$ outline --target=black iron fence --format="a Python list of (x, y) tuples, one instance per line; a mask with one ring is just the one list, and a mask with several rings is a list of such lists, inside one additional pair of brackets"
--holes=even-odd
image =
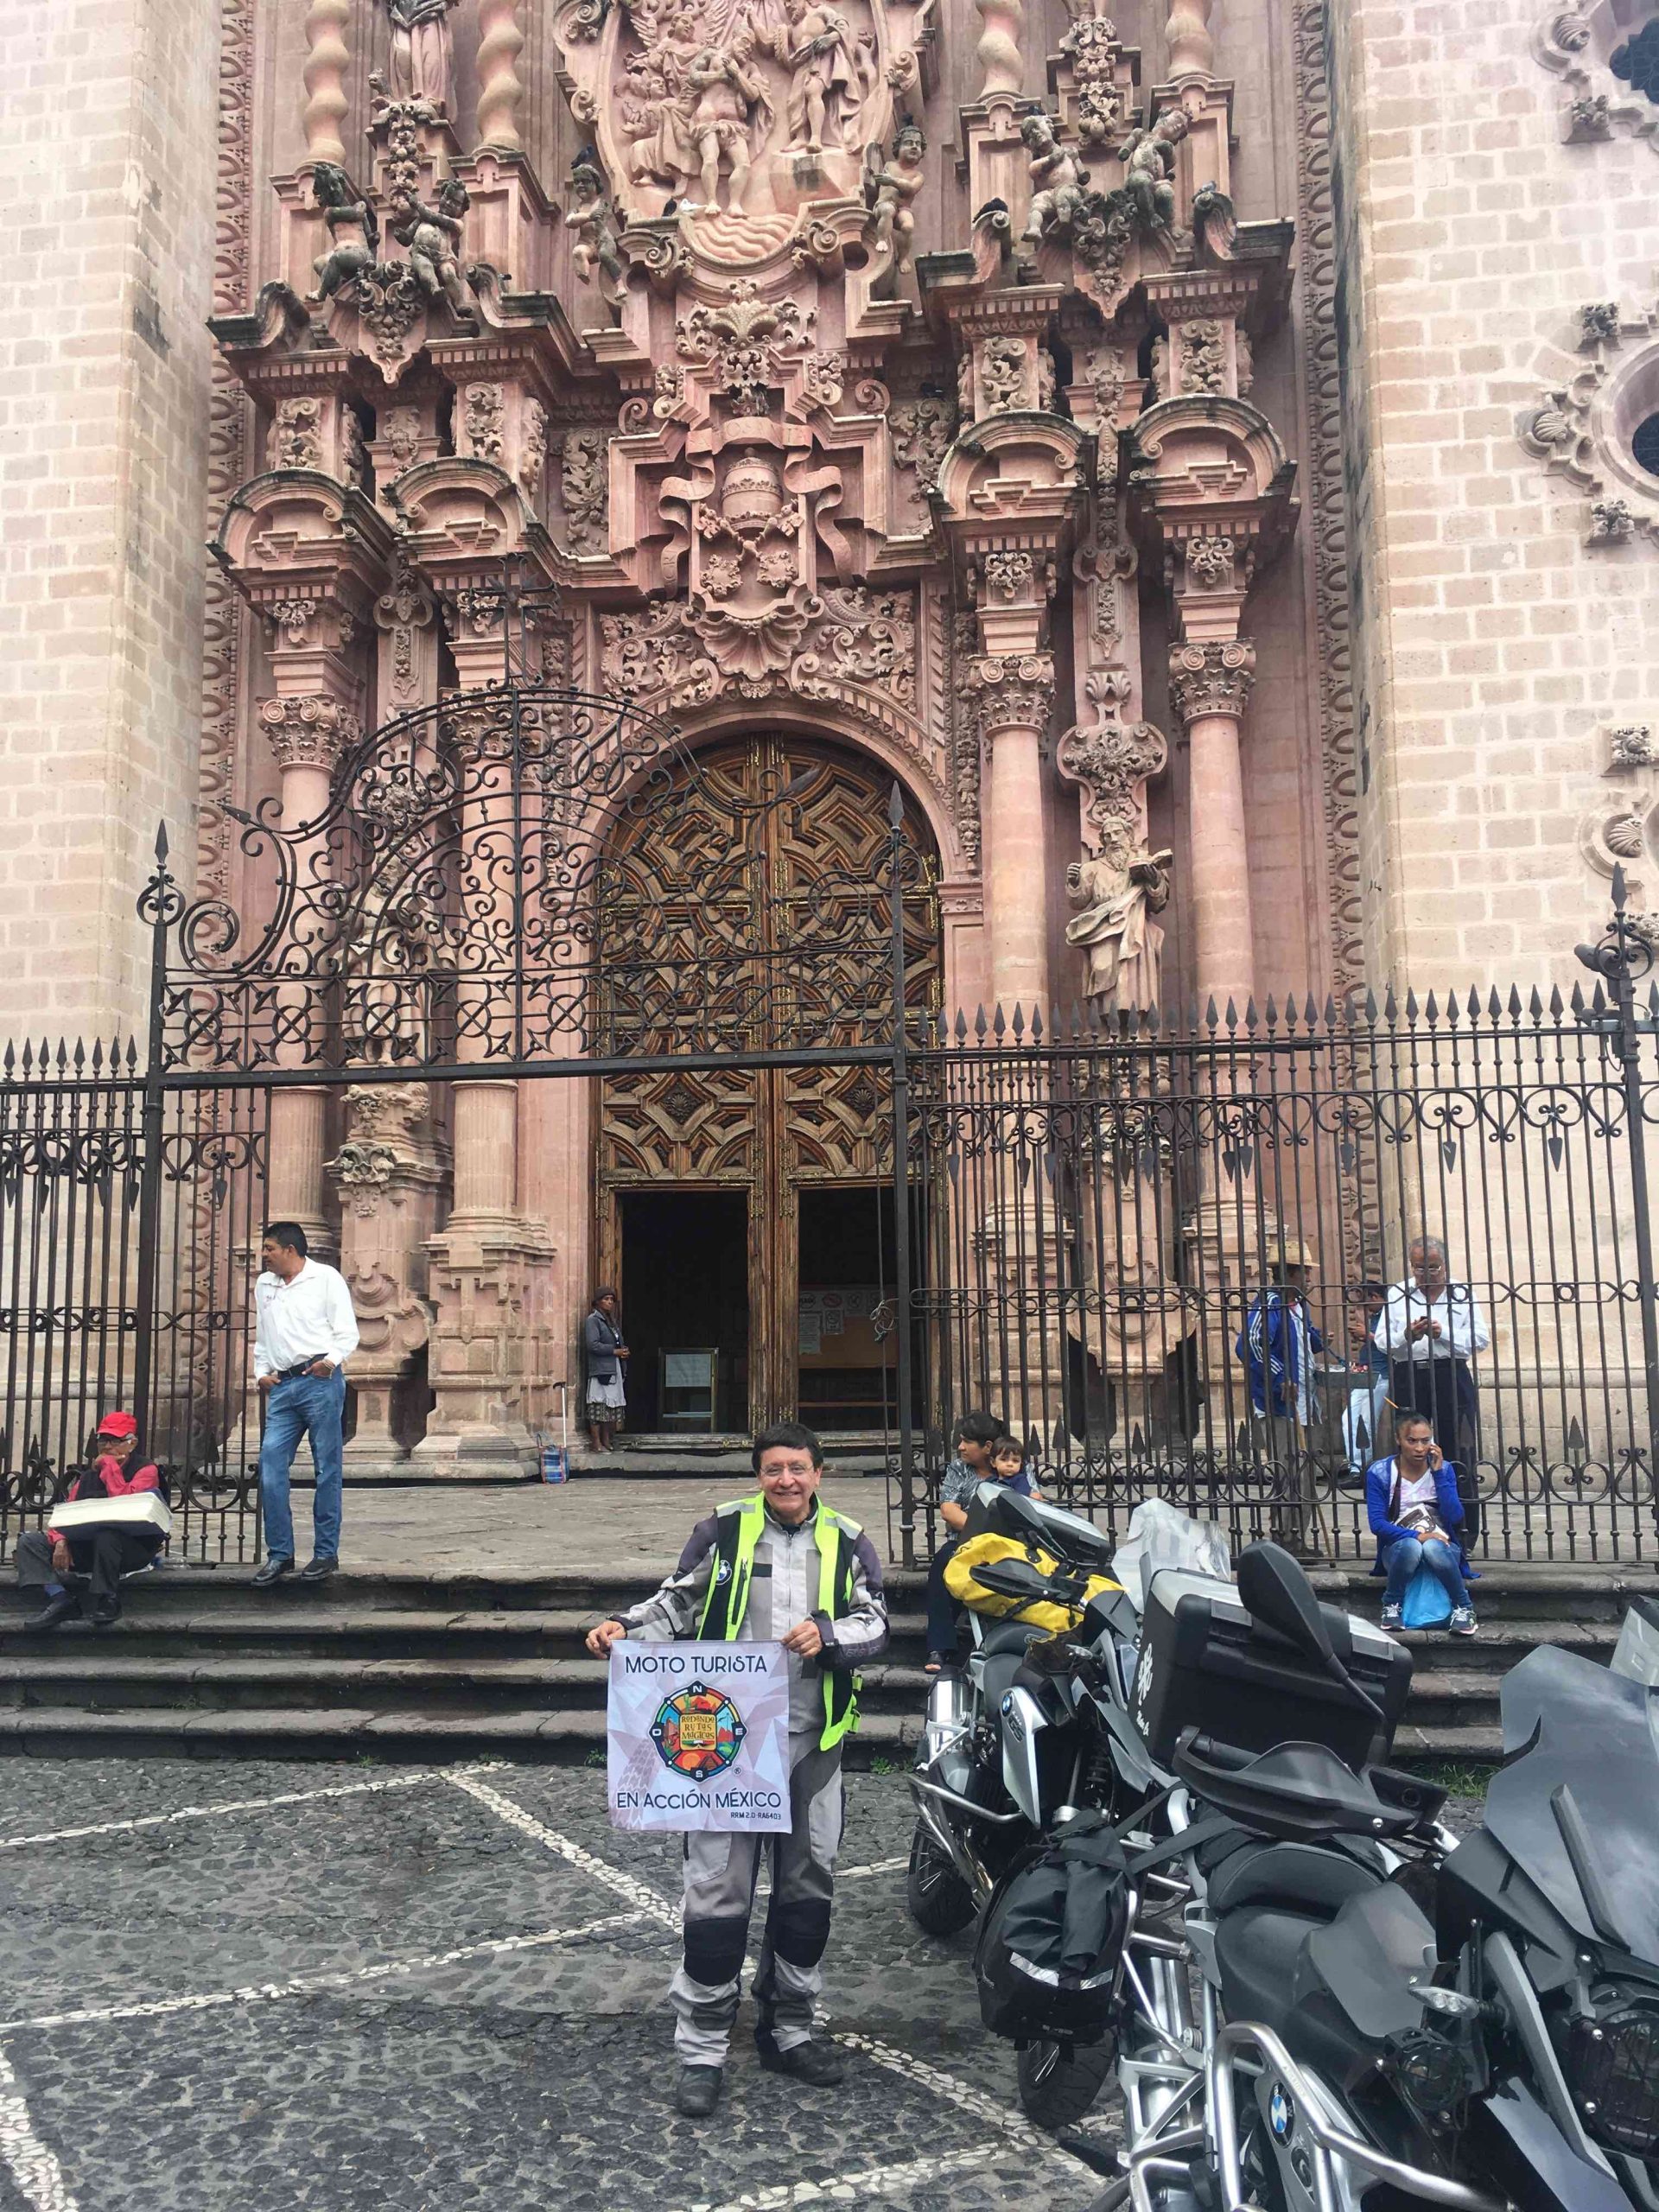
[(101, 1411), (137, 1407), (144, 1417), (145, 1452), (164, 1471), (175, 1511), (174, 1554), (214, 1560), (252, 1557), (256, 1540), (257, 1409), (251, 1387), (251, 1293), (264, 1210), (267, 1092), (247, 1085), (161, 1093), (147, 1084), (130, 1045), (112, 1049), (33, 1046), (5, 1052), (0, 1071), (0, 1547), (9, 1550), (19, 1527), (40, 1522), (67, 1473), (81, 1464)]
[[(1235, 1543), (1267, 1533), (1325, 1557), (1369, 1557), (1363, 1473), (1390, 1448), (1396, 1410), (1421, 1406), (1459, 1471), (1478, 1554), (1517, 1560), (1652, 1560), (1656, 1555), (1654, 1423), (1659, 1417), (1645, 1130), (1659, 1116), (1658, 997), (1637, 1018), (1632, 978), (1647, 957), (1622, 911), (1605, 946), (1585, 949), (1601, 980), (1571, 997), (1489, 994), (1343, 1008), (1296, 1001), (1162, 1031), (1151, 1017), (1130, 1033), (959, 1020), (912, 1056), (912, 1174), (925, 1223), (913, 1306), (926, 1411), (922, 1458), (935, 1481), (959, 1414), (984, 1408), (1027, 1440), (1044, 1490), (1121, 1530), (1140, 1499), (1157, 1494), (1224, 1523)], [(933, 1538), (931, 1480), (899, 1501), (917, 1555)]]

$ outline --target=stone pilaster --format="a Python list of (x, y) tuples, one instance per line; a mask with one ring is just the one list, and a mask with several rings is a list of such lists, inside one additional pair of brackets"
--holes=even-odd
[(1241, 729), (1255, 677), (1255, 650), (1247, 641), (1185, 643), (1170, 652), (1171, 703), (1187, 730), (1191, 828), (1189, 906), (1192, 918), (1196, 991), (1201, 1010), (1211, 998), (1223, 1014), (1230, 1001), (1242, 1016), (1254, 989), (1250, 879), (1242, 764)]

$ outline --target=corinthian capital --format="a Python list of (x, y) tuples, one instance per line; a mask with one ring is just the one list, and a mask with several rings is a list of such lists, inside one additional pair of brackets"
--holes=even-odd
[(1249, 642), (1236, 640), (1185, 644), (1172, 649), (1169, 664), (1171, 702), (1184, 724), (1206, 715), (1224, 714), (1242, 719), (1255, 681), (1255, 650)]
[(362, 728), (356, 715), (338, 700), (326, 694), (269, 699), (259, 709), (259, 721), (282, 768), (312, 767), (332, 772), (344, 753), (359, 739)]
[(966, 702), (976, 717), (982, 734), (988, 738), (997, 729), (1014, 727), (1040, 730), (1046, 729), (1054, 696), (1054, 666), (1052, 656), (1045, 653), (978, 656), (968, 664), (965, 683)]

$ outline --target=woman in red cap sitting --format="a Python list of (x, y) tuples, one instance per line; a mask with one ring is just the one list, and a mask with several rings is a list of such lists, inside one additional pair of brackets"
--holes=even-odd
[[(29, 1630), (47, 1630), (82, 1612), (82, 1589), (89, 1591), (92, 1624), (107, 1625), (120, 1617), (119, 1583), (122, 1576), (149, 1563), (166, 1540), (160, 1530), (132, 1526), (94, 1529), (67, 1535), (50, 1528), (23, 1532), (17, 1544), (17, 1570), (20, 1585), (42, 1588), (48, 1600), (43, 1611), (22, 1624)], [(157, 1467), (149, 1463), (127, 1471), (137, 1450), (137, 1424), (131, 1414), (114, 1410), (100, 1419), (94, 1441), (94, 1464), (74, 1478), (66, 1495), (70, 1502), (162, 1491)]]

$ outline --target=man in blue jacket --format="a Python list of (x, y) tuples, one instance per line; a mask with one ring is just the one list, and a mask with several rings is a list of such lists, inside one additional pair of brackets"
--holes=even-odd
[(1368, 1519), (1379, 1544), (1374, 1572), (1387, 1574), (1381, 1618), (1383, 1630), (1400, 1630), (1405, 1592), (1421, 1567), (1427, 1566), (1444, 1589), (1450, 1608), (1449, 1630), (1454, 1635), (1472, 1636), (1478, 1624), (1465, 1589), (1460, 1556), (1453, 1539), (1465, 1517), (1453, 1470), (1444, 1459), (1427, 1415), (1407, 1412), (1396, 1422), (1395, 1455), (1373, 1462), (1366, 1475)]

